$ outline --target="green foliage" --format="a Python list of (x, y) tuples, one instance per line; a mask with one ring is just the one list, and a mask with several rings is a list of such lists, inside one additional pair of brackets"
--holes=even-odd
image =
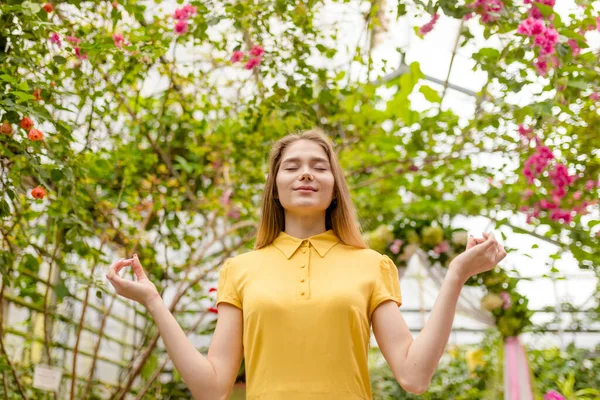
[[(394, 78), (382, 79), (391, 71), (376, 66), (362, 48), (354, 49), (342, 67), (336, 61), (344, 56), (338, 26), (325, 31), (316, 23), (325, 3), (319, 0), (262, 2), (189, 1), (197, 10), (183, 36), (174, 34), (175, 19), (157, 3), (130, 0), (54, 2), (50, 14), (38, 2), (10, 0), (0, 3), (0, 124), (11, 133), (0, 133), (0, 271), (5, 288), (23, 304), (48, 314), (89, 287), (92, 299), (101, 301), (107, 314), (113, 293), (99, 276), (113, 260), (137, 252), (149, 276), (160, 290), (177, 286), (185, 276), (201, 268), (214, 269), (231, 254), (252, 248), (270, 145), (286, 133), (317, 126), (328, 132), (334, 142), (365, 231), (373, 231), (384, 222), (393, 221), (393, 239), (404, 240), (401, 255), (421, 244), (432, 261), (445, 265), (463, 246), (450, 242), (450, 251), (436, 252), (440, 236), (447, 241), (456, 233), (440, 222), (457, 215), (495, 217), (499, 212), (528, 213), (529, 231), (539, 228), (565, 251), (570, 251), (583, 268), (599, 271), (598, 226), (586, 220), (598, 207), (598, 187), (586, 189), (586, 183), (599, 181), (599, 154), (590, 150), (600, 148), (598, 103), (591, 94), (599, 92), (598, 57), (588, 48), (581, 27), (594, 23), (591, 6), (569, 20), (541, 6), (542, 15), (552, 15), (561, 36), (557, 49), (558, 64), (543, 78), (536, 73), (530, 40), (514, 32), (527, 13), (522, 6), (508, 2), (496, 21), (484, 23), (484, 37), (503, 34), (503, 48), (486, 47), (473, 54), (477, 70), (487, 72), (488, 82), (477, 96), (472, 118), (459, 118), (444, 101), (446, 91), (427, 85), (419, 62), (408, 62)], [(559, 207), (572, 211), (572, 223), (554, 219), (550, 210), (539, 209), (540, 200), (552, 199), (551, 171), (561, 162), (577, 177)], [(532, 141), (524, 143), (517, 132), (518, 123), (531, 127), (541, 142), (551, 148), (556, 158), (530, 185), (522, 175), (522, 167), (534, 151)], [(438, 12), (459, 19), (473, 10), (453, 1), (414, 2), (392, 4), (397, 16)], [(494, 312), (504, 334), (515, 334), (527, 326), (526, 299), (512, 291), (513, 309)], [(386, 28), (379, 3), (363, 16), (366, 32), (374, 38)], [(182, 288), (182, 299), (201, 299), (211, 284), (208, 272), (205, 279)], [(179, 381), (166, 384), (150, 383), (150, 390), (186, 397), (184, 385)], [(243, 68), (253, 44), (265, 47), (260, 64), (250, 71)], [(27, 116), (45, 137), (40, 141), (31, 140), (20, 122)], [(152, 355), (141, 369), (142, 378), (148, 378), (165, 355)], [(477, 156), (501, 155), (512, 162), (497, 166), (477, 161)], [(514, 99), (530, 92), (531, 83), (541, 86), (526, 105), (514, 105)], [(28, 384), (32, 374), (31, 364), (15, 366), (17, 374)], [(211, 243), (223, 249), (210, 254), (204, 246), (223, 229), (228, 235)], [(418, 112), (410, 100), (423, 95), (431, 107)], [(40, 289), (49, 269), (55, 272), (50, 292)], [(244, 62), (232, 63), (230, 59), (234, 50), (245, 51)], [(583, 50), (580, 55), (572, 54), (567, 39), (573, 39)], [(139, 348), (150, 342), (156, 330), (146, 329)], [(402, 263), (383, 240), (375, 244)], [(42, 362), (55, 361), (56, 352), (43, 351)], [(357, 78), (355, 68), (368, 68), (368, 79)], [(33, 198), (32, 190), (39, 187), (48, 194), (42, 199)], [(466, 27), (462, 31), (464, 45), (473, 35)], [(9, 388), (19, 395), (11, 374)], [(118, 45), (115, 34), (122, 34), (125, 42)], [(55, 349), (60, 344), (49, 342), (42, 346)], [(30, 398), (38, 394), (25, 384)], [(339, 6), (355, 7), (344, 0)], [(31, 325), (36, 312), (25, 322)]]

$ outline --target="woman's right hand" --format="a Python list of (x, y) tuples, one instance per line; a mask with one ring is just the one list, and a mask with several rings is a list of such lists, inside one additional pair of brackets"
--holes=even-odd
[[(122, 259), (118, 260), (112, 264), (106, 276), (119, 295), (135, 301), (147, 308), (150, 303), (160, 297), (160, 294), (153, 283), (148, 279), (140, 262), (136, 253), (134, 257), (129, 259)], [(135, 274), (137, 281), (125, 279), (119, 276), (119, 272), (122, 268), (131, 265)]]

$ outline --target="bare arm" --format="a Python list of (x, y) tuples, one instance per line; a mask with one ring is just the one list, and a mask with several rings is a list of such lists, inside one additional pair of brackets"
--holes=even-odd
[(391, 301), (384, 302), (374, 311), (372, 320), (374, 333), (381, 351), (400, 385), (407, 391), (416, 394), (421, 394), (427, 389), (448, 341), (455, 313), (456, 306), (462, 285), (461, 281), (447, 274), (431, 313), (423, 329), (414, 340), (406, 323), (398, 310), (397, 306)]
[[(241, 363), (243, 350), (242, 345), (243, 315), (241, 310), (232, 305), (223, 303), (218, 306), (219, 316), (207, 357), (203, 356), (194, 346), (164, 303), (155, 286), (147, 277), (136, 255), (131, 259), (122, 259), (115, 262), (110, 268), (107, 277), (119, 295), (136, 301), (145, 306), (156, 323), (161, 337), (171, 360), (195, 399), (200, 400), (224, 400), (228, 398)], [(130, 264), (133, 268), (137, 281), (133, 281), (119, 277), (119, 271)]]
[(219, 317), (207, 357), (203, 356), (192, 344), (171, 313), (159, 297), (153, 302), (149, 304), (148, 309), (158, 327), (159, 332), (171, 360), (195, 399), (200, 400), (224, 400), (228, 398), (241, 363), (242, 355), (242, 311), (234, 306), (224, 303), (219, 304)]
[(409, 329), (394, 303), (390, 301), (385, 302), (375, 309), (372, 319), (373, 329), (381, 351), (400, 385), (408, 392), (420, 394), (427, 390), (449, 338), (460, 292), (468, 277), (491, 269), (507, 255), (503, 246), (497, 243), (493, 234), (484, 234), (484, 239), (469, 238), (466, 251), (455, 258), (450, 265), (431, 313), (423, 329), (414, 340)]

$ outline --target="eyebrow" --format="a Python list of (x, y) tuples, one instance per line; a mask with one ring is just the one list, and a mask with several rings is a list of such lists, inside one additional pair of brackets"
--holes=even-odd
[[(328, 164), (329, 164), (328, 160), (324, 158), (320, 157), (312, 157), (310, 160), (310, 161), (315, 162), (324, 162)], [(281, 162), (284, 163), (293, 162), (297, 162), (301, 161), (301, 159), (297, 157), (291, 157), (293, 158), (288, 158)]]

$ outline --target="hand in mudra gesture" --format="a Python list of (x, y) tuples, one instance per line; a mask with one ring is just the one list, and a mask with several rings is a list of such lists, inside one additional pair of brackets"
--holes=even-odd
[(461, 253), (452, 260), (449, 266), (449, 270), (456, 273), (465, 281), (472, 276), (493, 269), (499, 262), (505, 258), (507, 254), (503, 246), (498, 243), (493, 233), (483, 233), (483, 238), (476, 239), (472, 236), (469, 236), (465, 252)]
[[(133, 258), (125, 259), (120, 259), (112, 264), (106, 276), (119, 295), (135, 301), (141, 304), (145, 307), (153, 300), (160, 298), (160, 294), (153, 283), (149, 280), (136, 254)], [(129, 280), (119, 276), (119, 271), (125, 267), (132, 265), (137, 281)]]

